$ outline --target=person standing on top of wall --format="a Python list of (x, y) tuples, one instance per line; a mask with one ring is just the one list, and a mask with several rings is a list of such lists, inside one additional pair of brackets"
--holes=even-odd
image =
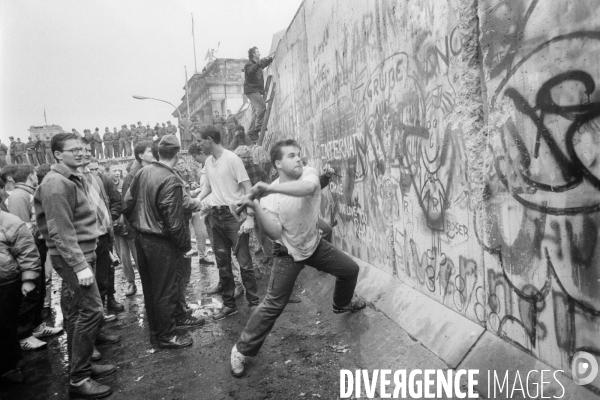
[(45, 155), (47, 160), (46, 162), (51, 165), (55, 164), (56, 162), (53, 155), (52, 156), (51, 143), (51, 137), (46, 135), (44, 141)]
[(113, 137), (108, 127), (105, 127), (105, 131), (103, 135), (104, 149), (104, 153), (105, 159), (109, 159), (113, 157)]
[(21, 138), (17, 138), (17, 141), (15, 147), (16, 160), (16, 164), (23, 164), (25, 161), (26, 146), (24, 145), (26, 144), (21, 141)]
[(103, 146), (103, 141), (101, 137), (99, 132), (99, 128), (95, 128), (95, 131), (92, 136), (92, 149), (94, 149), (95, 153), (95, 157), (99, 159), (102, 158), (106, 158), (104, 157)]
[(250, 127), (248, 133), (252, 140), (257, 141), (261, 130), (266, 109), (266, 104), (264, 98), (264, 86), (263, 69), (270, 65), (273, 60), (272, 56), (264, 59), (260, 60), (260, 53), (257, 47), (252, 47), (248, 52), (249, 61), (244, 68), (245, 76), (244, 89), (244, 93), (249, 99), (253, 109), (253, 119)]
[(10, 164), (15, 165), (17, 164), (16, 159), (16, 146), (17, 142), (14, 140), (14, 136), (9, 136), (10, 143), (9, 146), (10, 160)]
[(37, 166), (37, 160), (35, 146), (36, 146), (36, 142), (32, 140), (32, 137), (29, 137), (27, 142), (26, 145), (27, 158), (30, 164), (34, 166)]
[(40, 135), (36, 135), (36, 152), (37, 158), (39, 165), (46, 164), (45, 155), (45, 143), (40, 137)]
[(112, 137), (113, 149), (113, 157), (115, 158), (119, 158), (120, 156), (120, 135), (115, 126), (113, 129)]
[(95, 148), (93, 144), (93, 136), (90, 129), (84, 129), (84, 137), (88, 144), (89, 143), (90, 144), (91, 152), (91, 156), (95, 157)]

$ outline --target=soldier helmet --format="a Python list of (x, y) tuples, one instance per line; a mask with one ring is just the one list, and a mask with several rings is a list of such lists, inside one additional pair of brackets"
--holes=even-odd
[(14, 136), (9, 136), (9, 139), (14, 140)]

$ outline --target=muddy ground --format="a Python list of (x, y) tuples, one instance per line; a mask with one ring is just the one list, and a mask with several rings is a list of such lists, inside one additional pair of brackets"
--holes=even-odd
[[(161, 399), (338, 399), (340, 391), (340, 369), (387, 368), (447, 368), (445, 364), (433, 355), (382, 314), (370, 308), (355, 314), (334, 315), (331, 308), (331, 277), (308, 268), (301, 273), (296, 290), (303, 302), (289, 305), (279, 319), (258, 356), (248, 359), (246, 375), (239, 380), (231, 376), (229, 366), (230, 351), (249, 316), (247, 301), (243, 298), (238, 299), (239, 314), (220, 321), (211, 321), (210, 316), (220, 305), (220, 296), (205, 296), (203, 290), (218, 280), (217, 267), (199, 267), (194, 258), (191, 283), (188, 289), (188, 300), (207, 320), (204, 326), (194, 329), (186, 329), (194, 339), (193, 347), (179, 350), (161, 350), (150, 345), (144, 314), (143, 295), (138, 278), (138, 294), (130, 299), (125, 297), (126, 284), (123, 280), (121, 270), (117, 268), (117, 298), (126, 307), (116, 321), (107, 324), (107, 331), (121, 335), (122, 341), (118, 344), (97, 346), (104, 358), (99, 362), (117, 365), (117, 373), (100, 381), (114, 388), (112, 399), (142, 400)], [(27, 377), (25, 384), (0, 387), (0, 399), (68, 399), (66, 334), (49, 339), (48, 349), (25, 353), (22, 368)], [(62, 325), (58, 296), (59, 282), (55, 275), (53, 290), (53, 315), (48, 323)], [(258, 256), (257, 260), (264, 274), (258, 281), (260, 297), (264, 296), (269, 270)]]

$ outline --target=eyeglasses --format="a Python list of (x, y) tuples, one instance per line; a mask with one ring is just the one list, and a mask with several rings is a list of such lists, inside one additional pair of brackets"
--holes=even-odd
[(91, 154), (91, 149), (89, 149), (81, 147), (78, 147), (70, 149), (65, 149), (61, 150), (64, 152), (67, 151), (71, 152), (74, 156), (77, 156), (83, 154)]

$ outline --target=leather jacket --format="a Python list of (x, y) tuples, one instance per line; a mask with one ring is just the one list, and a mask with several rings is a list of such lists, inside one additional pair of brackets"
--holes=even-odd
[(264, 84), (263, 69), (270, 65), (273, 60), (273, 57), (268, 57), (257, 61), (259, 62), (250, 61), (246, 63), (244, 68), (245, 78), (244, 87), (243, 85), (244, 94), (249, 94), (257, 92), (264, 96)]
[(173, 170), (167, 166), (158, 162), (154, 162), (139, 171), (134, 178), (124, 200), (123, 215), (139, 233), (160, 236), (170, 240), (183, 254), (191, 250), (191, 241), (188, 223), (184, 216), (184, 186), (181, 180)]

